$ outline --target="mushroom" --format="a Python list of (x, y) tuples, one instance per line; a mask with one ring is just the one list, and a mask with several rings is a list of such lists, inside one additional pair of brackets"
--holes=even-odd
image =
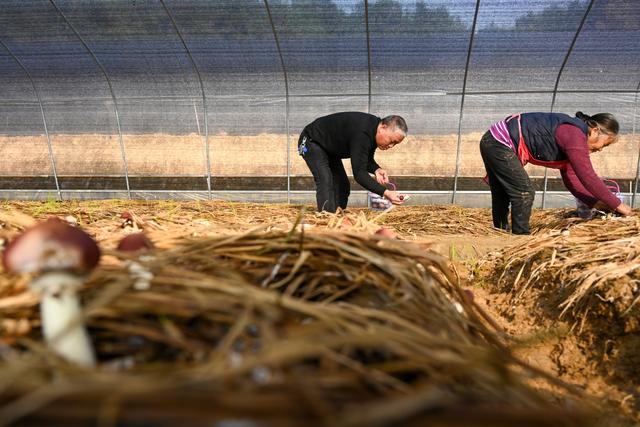
[(122, 211), (119, 217), (123, 220), (120, 227), (126, 230), (131, 230), (138, 233), (141, 228), (139, 224), (134, 215), (127, 211)]
[[(122, 252), (129, 253), (137, 257), (138, 261), (148, 261), (153, 260), (154, 256), (150, 254), (155, 248), (153, 243), (145, 234), (140, 232), (131, 234), (123, 238), (118, 244), (116, 249)], [(131, 275), (135, 279), (134, 288), (138, 290), (144, 290), (149, 289), (151, 279), (154, 277), (152, 273), (138, 262), (134, 260), (127, 260), (126, 264)]]
[(145, 233), (136, 233), (130, 234), (123, 238), (118, 244), (116, 249), (123, 252), (140, 253), (151, 251), (155, 248), (153, 242), (147, 237)]
[(88, 234), (76, 227), (71, 226), (57, 218), (53, 217), (26, 230), (9, 244), (3, 254), (3, 261), (6, 271), (17, 274), (31, 273), (39, 275), (30, 282), (30, 289), (40, 295), (40, 305), (43, 335), (52, 349), (64, 358), (80, 365), (91, 367), (95, 365), (95, 355), (87, 332), (83, 322), (80, 304), (76, 293), (100, 258), (100, 250), (97, 244)]
[(398, 237), (396, 233), (392, 230), (388, 228), (382, 227), (375, 232), (376, 235), (392, 239), (396, 239)]

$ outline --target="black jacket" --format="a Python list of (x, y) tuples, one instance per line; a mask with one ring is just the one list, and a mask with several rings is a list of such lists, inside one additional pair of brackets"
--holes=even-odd
[(303, 131), (308, 137), (322, 147), (330, 157), (343, 159), (350, 158), (354, 177), (357, 182), (369, 191), (382, 195), (386, 189), (368, 174), (373, 173), (380, 167), (374, 160), (374, 153), (377, 148), (375, 137), (380, 118), (370, 114), (359, 112), (341, 112), (318, 118), (305, 127)]

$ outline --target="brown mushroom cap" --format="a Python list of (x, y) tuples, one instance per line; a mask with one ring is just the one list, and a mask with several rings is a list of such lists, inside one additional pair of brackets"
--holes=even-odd
[(14, 273), (30, 273), (60, 270), (66, 270), (78, 273), (87, 273), (97, 265), (100, 257), (100, 250), (93, 238), (79, 228), (71, 226), (58, 218), (52, 217), (46, 221), (38, 224), (26, 230), (9, 244), (3, 254), (3, 263), (6, 271)]
[(150, 251), (154, 249), (154, 245), (152, 241), (143, 233), (133, 233), (123, 238), (118, 244), (116, 249), (119, 251), (126, 252)]
[(375, 232), (376, 236), (377, 235), (393, 239), (397, 238), (397, 234), (392, 230), (388, 228), (382, 227)]

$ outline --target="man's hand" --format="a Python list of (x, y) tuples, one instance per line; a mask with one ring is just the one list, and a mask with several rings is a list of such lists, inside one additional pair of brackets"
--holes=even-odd
[(405, 197), (405, 196), (395, 191), (387, 190), (384, 193), (384, 197), (391, 201), (394, 205), (400, 205), (404, 203)]
[(376, 181), (381, 185), (385, 185), (389, 183), (389, 179), (387, 171), (381, 168), (378, 168), (375, 172)]

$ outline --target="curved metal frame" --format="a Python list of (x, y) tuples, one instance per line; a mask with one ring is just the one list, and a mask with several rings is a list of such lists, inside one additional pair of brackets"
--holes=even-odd
[(372, 78), (371, 55), (370, 32), (369, 25), (368, 0), (364, 0), (364, 7), (365, 27), (366, 35), (367, 57), (368, 79), (368, 97), (367, 112), (370, 113), (371, 111), (372, 89)]
[(287, 143), (287, 203), (290, 203), (291, 169), (291, 146), (289, 124), (289, 92), (288, 77), (284, 60), (278, 36), (275, 27), (269, 6), (268, 0), (263, 0), (268, 17), (272, 30), (284, 77), (285, 91), (285, 127)]
[[(553, 90), (533, 91), (497, 91), (491, 92), (467, 91), (467, 80), (481, 0), (476, 0), (475, 11), (472, 24), (461, 92), (437, 93), (444, 95), (461, 95), (457, 140), (454, 181), (451, 203), (455, 203), (457, 193), (464, 193), (458, 190), (458, 185), (461, 162), (461, 139), (465, 100), (467, 95), (531, 93), (544, 94), (551, 93), (552, 97), (550, 111), (554, 111), (557, 95), (563, 93), (635, 93), (633, 125), (632, 135), (636, 135), (640, 96), (640, 81), (635, 91), (631, 90), (559, 90), (559, 82), (592, 8), (597, 0), (590, 0), (560, 67)], [(290, 95), (288, 77), (283, 54), (268, 0), (263, 0), (276, 45), (284, 77), (285, 91), (285, 124), (287, 135), (287, 202), (290, 202), (291, 186), (291, 138), (289, 126), (291, 98), (334, 96), (337, 94), (306, 94)], [(132, 192), (130, 188), (128, 165), (119, 114), (118, 103), (110, 77), (106, 69), (54, 0), (49, 1), (66, 23), (95, 62), (106, 80), (114, 107), (127, 191), (130, 199)], [(212, 195), (212, 179), (208, 124), (207, 99), (203, 79), (197, 64), (172, 14), (164, 0), (159, 0), (165, 11), (188, 56), (197, 75), (201, 90), (204, 113), (204, 141), (207, 172), (207, 185), (209, 199)], [(25, 66), (0, 39), (0, 44), (9, 54), (25, 73), (31, 83), (39, 105), (48, 145), (48, 149), (58, 197), (62, 200), (62, 193), (59, 183), (55, 158), (52, 145), (52, 138), (49, 132), (44, 106), (48, 101), (42, 99), (34, 80)], [(369, 14), (369, 0), (363, 0), (364, 6), (367, 56), (368, 86), (367, 93), (342, 95), (346, 96), (368, 96), (367, 112), (371, 110), (372, 97), (382, 95), (399, 95), (394, 93), (372, 93), (372, 59)], [(637, 166), (631, 205), (635, 205), (637, 192), (640, 186), (640, 146), (639, 148)], [(548, 189), (548, 170), (545, 168), (542, 207), (545, 208)], [(108, 95), (94, 99), (108, 101)], [(424, 94), (412, 93), (403, 96), (421, 96)], [(33, 101), (27, 101), (32, 106)]]
[(211, 182), (212, 178), (211, 169), (210, 153), (208, 139), (208, 115), (206, 95), (202, 78), (198, 67), (172, 15), (163, 0), (159, 0), (167, 15), (189, 58), (198, 78), (202, 94), (204, 121), (204, 139), (207, 180), (208, 198), (212, 199), (212, 189)]
[(50, 2), (76, 36), (80, 42), (94, 60), (96, 64), (103, 74), (106, 80), (114, 105), (114, 110), (115, 116), (119, 139), (119, 141), (123, 163), (126, 187), (128, 198), (131, 199), (131, 192), (128, 173), (128, 166), (126, 156), (119, 115), (117, 100), (108, 74), (106, 70), (92, 50), (89, 47), (82, 37), (59, 7), (54, 0), (49, 0)]
[[(560, 79), (566, 65), (583, 27), (586, 20), (595, 1), (596, 0), (590, 0), (590, 2), (586, 9), (581, 21), (578, 27), (558, 73), (554, 87), (550, 109), (551, 112), (553, 112)], [(548, 168), (545, 168), (544, 183), (541, 208), (544, 209), (546, 205), (546, 197), (548, 182)]]
[(454, 184), (451, 202), (453, 205), (456, 201), (456, 196), (460, 165), (462, 121), (463, 117), (464, 105), (468, 72), (472, 50), (480, 4), (480, 0), (476, 0), (476, 4), (470, 37), (464, 73), (460, 107), (458, 129), (456, 153), (456, 157), (454, 179)]
[(48, 150), (53, 174), (56, 187), (56, 191), (58, 196), (58, 200), (62, 200), (62, 197), (58, 179), (56, 166), (53, 151), (51, 138), (49, 132), (42, 100), (40, 94), (30, 73), (24, 65), (2, 40), (0, 40), (0, 44), (9, 54), (24, 72), (29, 80), (31, 84), (38, 102), (43, 122), (44, 129), (47, 140)]
[[(635, 201), (638, 190), (638, 182), (640, 175), (640, 143), (639, 148), (637, 166), (635, 181), (634, 185), (634, 189), (631, 201), (631, 207), (635, 207)], [(638, 112), (638, 105), (640, 89), (640, 81), (636, 89), (634, 108), (634, 112), (632, 130), (632, 135), (636, 135), (636, 127)]]

